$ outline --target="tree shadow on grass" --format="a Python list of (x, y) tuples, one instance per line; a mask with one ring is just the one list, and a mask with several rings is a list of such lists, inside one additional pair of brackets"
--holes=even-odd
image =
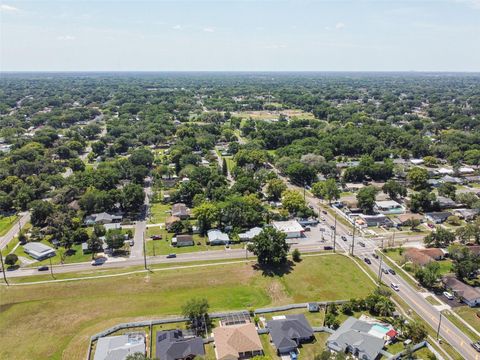
[(265, 276), (271, 277), (276, 276), (283, 277), (283, 276), (291, 273), (296, 264), (290, 260), (287, 260), (284, 264), (276, 266), (259, 264), (259, 263), (252, 265), (253, 269), (257, 271), (262, 271), (262, 275)]

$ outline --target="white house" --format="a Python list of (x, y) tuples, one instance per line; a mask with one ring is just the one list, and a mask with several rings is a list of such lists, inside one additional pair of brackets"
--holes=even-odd
[(23, 246), (24, 252), (28, 254), (33, 258), (37, 260), (43, 260), (52, 257), (56, 254), (54, 249), (42, 243), (38, 242), (29, 242)]
[(230, 240), (228, 234), (224, 233), (221, 231), (217, 229), (212, 229), (207, 232), (208, 240), (210, 245), (225, 245), (229, 244)]
[(375, 207), (378, 212), (382, 214), (401, 214), (405, 213), (405, 209), (402, 205), (395, 201), (391, 200), (388, 200), (384, 201), (376, 201), (375, 203)]
[(245, 232), (237, 234), (239, 235), (240, 242), (241, 241), (249, 241), (253, 239), (253, 238), (261, 233), (262, 229), (263, 228), (257, 227), (255, 227)]
[(288, 221), (276, 221), (272, 222), (273, 227), (279, 231), (280, 231), (286, 234), (287, 239), (294, 238), (300, 238), (303, 236), (304, 232), (304, 228), (295, 220), (292, 220)]

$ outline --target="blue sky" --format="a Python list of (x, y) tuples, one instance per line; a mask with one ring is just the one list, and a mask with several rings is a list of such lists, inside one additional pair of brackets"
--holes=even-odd
[(223, 0), (211, 1), (136, 1), (116, 0), (92, 1), (30, 1), (0, 0), (0, 71), (183, 71), (196, 70), (239, 71), (480, 71), (480, 0), (457, 0), (401, 1), (378, 0), (284, 1)]

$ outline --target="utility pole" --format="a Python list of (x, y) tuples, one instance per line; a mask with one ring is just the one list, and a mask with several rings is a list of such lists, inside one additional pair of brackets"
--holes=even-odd
[(395, 234), (396, 230), (394, 227), (392, 238), (392, 246), (394, 249), (395, 245)]
[(305, 203), (306, 197), (306, 181), (304, 181), (303, 188), (304, 201)]
[(382, 274), (383, 274), (382, 267), (383, 256), (380, 256), (379, 269), (379, 281), (378, 279), (379, 285), (381, 284)]
[(438, 341), (439, 339), (439, 334), (441, 325), (442, 317), (442, 313), (440, 312), (439, 322), (437, 330), (437, 332), (436, 337)]
[(352, 241), (351, 254), (353, 257), (354, 253), (355, 237), (356, 225), (355, 220), (353, 223), (353, 230)]
[(0, 250), (0, 260), (2, 268), (3, 277), (6, 284), (8, 286), (9, 284), (7, 280), (6, 273), (5, 265), (4, 264), (3, 257), (1, 249)]
[(148, 270), (147, 265), (146, 254), (145, 237), (145, 231), (142, 232), (143, 246), (144, 262), (144, 266), (145, 270)]
[(248, 247), (249, 246), (245, 245), (245, 259), (248, 260)]
[(53, 279), (55, 279), (54, 275), (53, 274), (53, 270), (52, 259), (50, 256), (49, 260), (50, 264), (50, 272)]
[(336, 231), (337, 219), (337, 215), (335, 212), (335, 218), (334, 216), (335, 221), (334, 224), (334, 228), (333, 245), (333, 251), (335, 254), (336, 250)]

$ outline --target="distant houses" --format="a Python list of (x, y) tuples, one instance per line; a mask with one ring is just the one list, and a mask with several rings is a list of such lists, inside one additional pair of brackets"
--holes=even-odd
[(116, 336), (109, 336), (98, 339), (93, 360), (124, 360), (129, 355), (137, 353), (145, 354), (146, 350), (145, 339), (145, 333), (128, 333), (128, 334)]

